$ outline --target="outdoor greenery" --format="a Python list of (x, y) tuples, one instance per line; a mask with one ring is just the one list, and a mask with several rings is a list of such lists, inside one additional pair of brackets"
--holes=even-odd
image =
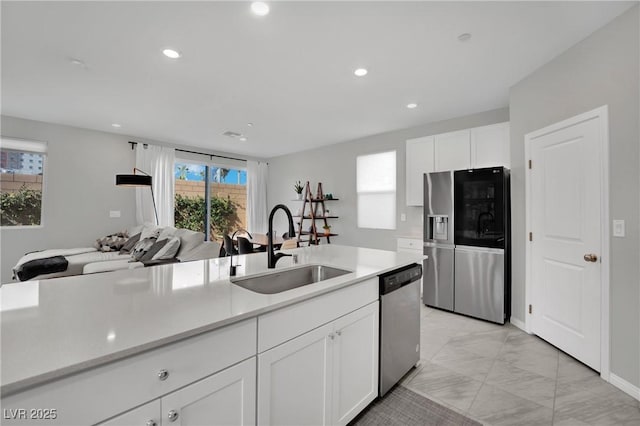
[[(200, 232), (204, 232), (205, 212), (206, 206), (204, 198), (200, 196), (194, 197), (187, 197), (176, 193), (175, 200), (175, 226)], [(211, 234), (216, 235), (228, 234), (231, 230), (237, 220), (236, 207), (230, 198), (211, 196)]]
[(24, 184), (17, 192), (2, 192), (0, 195), (0, 226), (25, 226), (40, 225), (41, 221), (42, 191), (30, 189)]

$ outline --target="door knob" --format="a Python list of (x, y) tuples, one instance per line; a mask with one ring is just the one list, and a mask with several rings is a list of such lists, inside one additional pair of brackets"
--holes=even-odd
[(598, 260), (598, 256), (595, 254), (585, 254), (583, 258), (584, 258), (585, 261), (590, 262), (595, 262)]
[(169, 421), (174, 422), (178, 419), (179, 415), (177, 411), (175, 410), (170, 410), (168, 413), (168, 417)]

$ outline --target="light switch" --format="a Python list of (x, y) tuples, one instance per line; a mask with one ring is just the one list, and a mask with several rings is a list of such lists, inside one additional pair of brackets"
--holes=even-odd
[(625, 221), (623, 220), (613, 220), (613, 236), (616, 237), (625, 237)]
[(400, 216), (400, 220), (403, 222), (406, 221), (406, 214), (404, 213), (403, 212)]
[(121, 212), (118, 210), (114, 210), (116, 211), (110, 211), (109, 214), (110, 218), (117, 218), (121, 217)]

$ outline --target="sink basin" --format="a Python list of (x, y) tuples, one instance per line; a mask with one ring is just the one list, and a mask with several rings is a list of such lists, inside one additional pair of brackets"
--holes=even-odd
[(262, 275), (250, 276), (232, 280), (233, 283), (251, 291), (263, 294), (274, 294), (337, 277), (352, 272), (347, 270), (321, 265), (305, 265), (305, 266)]

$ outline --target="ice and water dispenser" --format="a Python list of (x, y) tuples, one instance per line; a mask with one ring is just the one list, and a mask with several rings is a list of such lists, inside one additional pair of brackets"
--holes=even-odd
[(448, 232), (448, 216), (442, 215), (429, 215), (427, 219), (427, 240), (437, 241), (441, 241), (445, 242), (449, 239)]

